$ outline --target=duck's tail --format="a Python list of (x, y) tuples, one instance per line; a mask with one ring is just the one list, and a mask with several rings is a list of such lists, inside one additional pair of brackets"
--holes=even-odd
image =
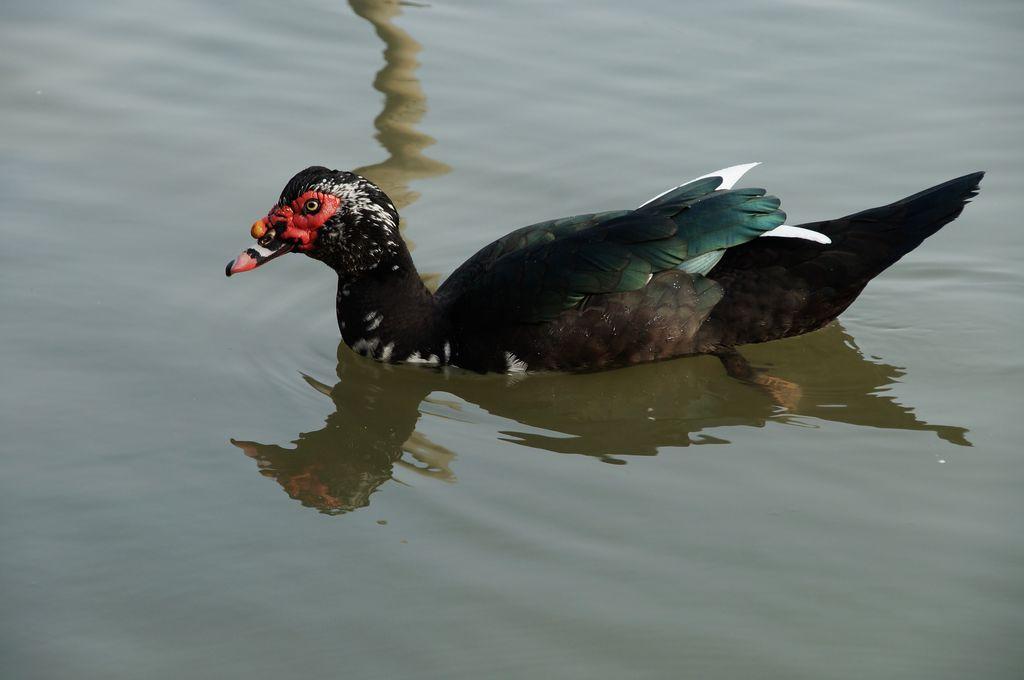
[(840, 219), (802, 225), (806, 228), (824, 233), (832, 239), (836, 247), (841, 247), (838, 241), (845, 242), (846, 248), (857, 253), (860, 259), (875, 276), (914, 249), (925, 239), (959, 216), (970, 199), (977, 195), (984, 172), (975, 172), (940, 184), (888, 205), (863, 211)]
[(965, 205), (978, 191), (984, 172), (976, 172), (935, 186), (891, 204), (833, 220), (799, 225), (804, 228), (826, 234), (833, 243), (824, 245), (796, 238), (760, 238), (728, 250), (724, 258), (707, 276), (723, 286), (724, 294), (701, 329), (706, 346), (730, 346), (776, 339), (808, 332), (827, 324), (849, 306), (869, 281), (919, 245), (922, 241), (959, 216)]

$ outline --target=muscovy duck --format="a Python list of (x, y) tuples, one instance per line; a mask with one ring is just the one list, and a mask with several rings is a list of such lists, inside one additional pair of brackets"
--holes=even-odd
[(382, 362), (451, 365), (479, 372), (592, 371), (693, 354), (716, 354), (730, 373), (745, 378), (752, 372), (734, 348), (814, 331), (828, 323), (849, 306), (869, 281), (958, 215), (977, 192), (982, 171), (956, 178), (891, 204), (833, 220), (794, 226), (785, 225), (779, 199), (758, 188), (732, 188), (755, 163), (726, 168), (670, 189), (632, 210), (607, 211), (546, 221), (518, 229), (484, 247), (463, 264), (432, 294), (424, 285), (399, 230), (399, 216), (390, 198), (366, 177), (315, 165), (298, 173), (287, 183), (276, 205), (250, 228), (257, 242), (227, 264), (226, 275), (247, 271), (289, 252), (301, 252), (330, 266), (338, 273), (337, 316), (342, 337), (354, 351)]

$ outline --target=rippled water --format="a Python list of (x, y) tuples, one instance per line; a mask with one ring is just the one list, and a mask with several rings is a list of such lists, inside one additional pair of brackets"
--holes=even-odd
[[(1024, 666), (1024, 542), (1022, 538), (1022, 238), (1017, 211), (1024, 132), (1024, 6), (1017, 2), (638, 3), (584, 2), (179, 2), (70, 3), (10, 2), (0, 11), (0, 198), (4, 207), (0, 272), (0, 426), (4, 469), (0, 478), (0, 674), (13, 678), (265, 677), (458, 678), (1011, 678)], [(314, 163), (361, 169), (396, 198), (421, 271), (435, 284), (484, 242), (542, 218), (632, 206), (682, 179), (752, 159), (766, 162), (749, 179), (783, 197), (791, 223), (827, 218), (882, 204), (970, 170), (988, 170), (981, 194), (957, 221), (870, 285), (839, 323), (812, 335), (744, 349), (782, 387), (769, 392), (729, 379), (715, 359), (697, 358), (585, 376), (481, 376), (377, 366), (338, 346), (331, 272), (297, 255), (230, 282), (221, 273), (292, 172)]]

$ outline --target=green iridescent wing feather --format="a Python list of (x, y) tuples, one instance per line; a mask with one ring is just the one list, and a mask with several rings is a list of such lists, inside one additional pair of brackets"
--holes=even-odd
[(785, 222), (778, 198), (766, 195), (763, 189), (716, 190), (722, 179), (713, 176), (678, 187), (634, 210), (590, 214), (544, 222), (517, 230), (484, 248), (455, 272), (437, 294), (444, 300), (446, 293), (458, 291), (457, 300), (452, 300), (460, 316), (470, 316), (478, 323), (537, 323), (550, 320), (592, 295), (618, 293), (642, 289), (657, 272), (676, 268), (693, 259), (744, 243)]

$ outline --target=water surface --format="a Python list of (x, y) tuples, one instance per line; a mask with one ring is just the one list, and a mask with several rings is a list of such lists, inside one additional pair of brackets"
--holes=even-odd
[[(1022, 513), (1022, 239), (1017, 213), (1024, 128), (1024, 8), (1016, 2), (643, 3), (575, 2), (161, 2), (72, 5), (47, 1), (7, 3), (0, 26), (1, 319), (0, 669), (5, 678), (209, 677), (512, 678), (1010, 678), (1019, 675), (1024, 617)], [(780, 381), (774, 392), (735, 382), (706, 356), (592, 375), (482, 376), (377, 366), (338, 346), (331, 272), (297, 255), (230, 282), (221, 272), (293, 172), (313, 163), (360, 170), (395, 198), (420, 270), (433, 286), (485, 242), (538, 219), (634, 205), (687, 177), (748, 160), (766, 162), (748, 178), (782, 197), (791, 223), (833, 217), (890, 201), (975, 168), (989, 171), (981, 194), (959, 219), (874, 282), (838, 323), (811, 335), (745, 349), (748, 358)]]

